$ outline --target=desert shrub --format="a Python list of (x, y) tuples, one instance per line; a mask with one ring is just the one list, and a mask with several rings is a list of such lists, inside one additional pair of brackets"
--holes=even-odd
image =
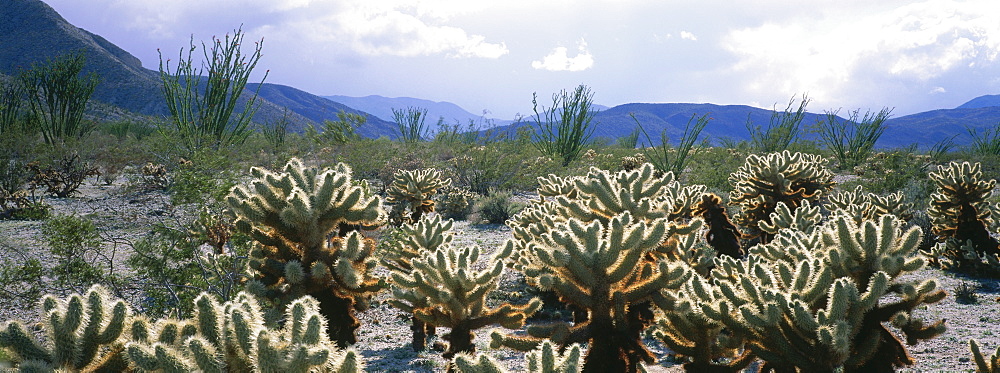
[(441, 189), (439, 193), (434, 197), (436, 202), (436, 211), (442, 216), (447, 219), (462, 220), (466, 220), (472, 212), (477, 195), (465, 189), (453, 186), (448, 186)]
[(71, 139), (79, 139), (91, 131), (97, 123), (92, 121), (84, 121), (83, 116), (86, 105), (99, 80), (96, 73), (90, 73), (83, 77), (79, 76), (85, 65), (85, 56), (82, 51), (73, 54), (61, 56), (47, 60), (45, 64), (34, 64), (31, 69), (22, 73), (18, 77), (26, 93), (29, 110), (34, 118), (38, 120), (40, 130), (46, 143), (51, 144)]
[[(176, 205), (199, 203), (213, 204), (223, 202), (229, 191), (236, 183), (236, 163), (227, 153), (206, 149), (193, 152), (191, 159), (180, 159), (172, 171), (168, 167), (169, 176), (166, 190), (170, 195), (172, 203)], [(153, 170), (152, 179), (156, 183), (162, 177), (159, 170)]]
[(873, 154), (862, 163), (853, 168), (854, 174), (861, 176), (859, 180), (845, 184), (844, 188), (852, 188), (856, 185), (860, 185), (870, 192), (882, 195), (905, 190), (909, 201), (922, 205), (918, 202), (926, 202), (934, 186), (927, 177), (926, 167), (929, 162), (929, 157), (915, 154), (909, 149), (904, 148), (885, 152), (877, 152)]
[(367, 117), (360, 114), (352, 113), (347, 113), (341, 109), (337, 114), (337, 121), (325, 120), (322, 125), (320, 132), (311, 124), (306, 127), (305, 137), (318, 145), (324, 146), (342, 144), (357, 140), (359, 137), (354, 130), (367, 122)]
[(748, 153), (740, 150), (716, 147), (701, 150), (692, 155), (688, 171), (679, 176), (686, 182), (690, 184), (705, 185), (710, 192), (721, 193), (730, 189), (729, 176), (737, 170), (744, 162)]
[(27, 166), (31, 174), (30, 183), (35, 187), (41, 186), (45, 188), (45, 193), (60, 198), (64, 198), (74, 194), (87, 177), (98, 174), (98, 169), (81, 160), (78, 154), (72, 153), (52, 161), (44, 163), (38, 161), (30, 163)]
[(577, 159), (587, 144), (596, 127), (592, 121), (597, 112), (592, 109), (593, 95), (589, 88), (584, 85), (579, 85), (572, 93), (565, 90), (552, 95), (552, 105), (547, 108), (543, 106), (539, 109), (537, 94), (533, 94), (534, 125), (537, 129), (533, 136), (533, 144), (542, 154), (559, 160), (564, 168), (571, 162)]
[(665, 129), (660, 133), (658, 146), (653, 146), (654, 142), (643, 128), (636, 117), (632, 114), (632, 118), (642, 132), (645, 138), (644, 144), (650, 144), (651, 148), (643, 147), (643, 151), (648, 161), (652, 163), (660, 173), (672, 172), (676, 175), (680, 175), (685, 169), (689, 158), (700, 134), (711, 119), (707, 113), (701, 116), (694, 114), (688, 121), (676, 148), (671, 145)]
[(60, 215), (49, 219), (41, 226), (41, 232), (47, 243), (51, 254), (55, 259), (55, 265), (48, 269), (53, 279), (52, 286), (58, 294), (66, 294), (72, 291), (78, 292), (95, 283), (107, 283), (111, 278), (111, 267), (100, 262), (109, 263), (109, 258), (105, 257), (102, 251), (102, 241), (97, 228), (91, 220), (71, 215)]
[(0, 295), (4, 299), (27, 304), (39, 298), (46, 290), (42, 280), (46, 270), (37, 256), (32, 254), (32, 249), (16, 248), (0, 240), (0, 249), (4, 252), (5, 258), (0, 261)]
[(448, 162), (457, 184), (481, 195), (485, 195), (492, 189), (498, 189), (509, 188), (516, 175), (525, 171), (518, 168), (519, 162), (516, 155), (508, 152), (505, 146), (498, 144), (491, 144), (469, 149), (465, 154), (457, 156)]
[(474, 211), (478, 215), (479, 221), (491, 224), (503, 224), (519, 211), (523, 206), (512, 201), (513, 197), (513, 193), (509, 191), (504, 191), (492, 190), (485, 196), (481, 197), (475, 204)]
[(806, 114), (805, 109), (810, 100), (804, 93), (797, 109), (793, 109), (795, 98), (790, 99), (788, 105), (784, 111), (778, 111), (774, 109), (768, 125), (765, 129), (760, 125), (755, 125), (748, 116), (746, 127), (751, 137), (750, 146), (755, 152), (764, 153), (778, 152), (785, 150), (798, 138), (802, 121)]

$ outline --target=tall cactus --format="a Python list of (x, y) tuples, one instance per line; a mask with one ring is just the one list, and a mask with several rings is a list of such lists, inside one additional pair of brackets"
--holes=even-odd
[(259, 244), (252, 252), (251, 268), (255, 271), (255, 278), (248, 289), (284, 305), (304, 295), (310, 295), (319, 301), (321, 312), (329, 320), (327, 332), (342, 348), (356, 342), (355, 331), (360, 325), (354, 315), (355, 299), (368, 296), (384, 288), (383, 280), (373, 277), (371, 271), (377, 263), (371, 254), (375, 247), (374, 240), (364, 237), (351, 227), (383, 225), (386, 215), (378, 196), (374, 196), (363, 182), (359, 185), (352, 180), (350, 167), (342, 163), (329, 170), (303, 166), (300, 160), (293, 158), (287, 163), (282, 172), (278, 173), (255, 167), (250, 170), (254, 177), (249, 186), (236, 186), (226, 200), (237, 215), (236, 228), (250, 235)]
[[(435, 204), (433, 197), (437, 190), (450, 185), (451, 179), (442, 179), (440, 171), (431, 168), (420, 170), (399, 170), (393, 177), (393, 181), (386, 191), (387, 195), (386, 202), (394, 207), (394, 215), (399, 215), (393, 224), (398, 226), (406, 222), (417, 223), (423, 214), (433, 212)], [(403, 209), (410, 210), (410, 215), (404, 218), (402, 215)]]
[[(412, 224), (407, 224), (401, 227), (401, 236), (399, 240), (393, 242), (383, 256), (382, 262), (387, 269), (406, 274), (413, 272), (412, 260), (419, 258), (424, 252), (433, 252), (449, 244), (452, 240), (453, 236), (450, 231), (453, 225), (452, 220), (442, 221), (441, 216), (433, 216)], [(415, 292), (408, 292), (404, 291), (397, 294), (397, 299), (390, 299), (389, 304), (399, 309), (411, 314), (413, 335), (412, 346), (415, 351), (425, 350), (427, 337), (435, 334), (435, 326), (413, 316), (414, 310), (428, 307), (429, 303), (427, 298)]]
[(49, 344), (43, 344), (36, 341), (20, 322), (10, 321), (0, 333), (0, 346), (12, 352), (21, 365), (21, 371), (31, 371), (30, 366), (39, 371), (64, 370), (69, 371), (123, 371), (127, 367), (121, 353), (124, 343), (121, 338), (132, 312), (122, 299), (113, 299), (103, 287), (94, 284), (84, 295), (72, 294), (64, 300), (48, 294), (40, 301), (43, 325)]
[(348, 373), (362, 371), (359, 359), (355, 351), (340, 352), (330, 341), (325, 332), (325, 319), (320, 315), (318, 302), (310, 297), (302, 297), (290, 303), (286, 309), (284, 326), (280, 329), (268, 329), (256, 298), (243, 291), (231, 301), (223, 304), (207, 293), (203, 293), (195, 300), (196, 312), (192, 320), (163, 319), (153, 324), (139, 318), (130, 329), (132, 341), (126, 345), (127, 355), (136, 367), (146, 371), (179, 372), (201, 371), (206, 372), (292, 372), (323, 371)]
[[(486, 307), (486, 296), (497, 287), (504, 268), (503, 253), (486, 260), (493, 265), (479, 271), (473, 266), (479, 261), (480, 251), (478, 246), (459, 249), (446, 247), (433, 251), (423, 251), (421, 257), (412, 261), (413, 270), (409, 272), (394, 271), (392, 277), (397, 286), (394, 290), (396, 307), (404, 306), (411, 309), (415, 317), (429, 324), (450, 328), (450, 333), (442, 337), (451, 343), (443, 355), (447, 359), (458, 353), (474, 353), (473, 331), (491, 324), (499, 324), (507, 328), (520, 328), (528, 316), (537, 311), (542, 304), (537, 298), (524, 305), (513, 305), (506, 303), (494, 308)], [(401, 304), (422, 297), (426, 305), (420, 308), (416, 302)]]
[(780, 231), (771, 243), (755, 246), (745, 262), (723, 257), (712, 273), (713, 283), (710, 289), (694, 292), (696, 306), (709, 318), (722, 322), (731, 334), (745, 338), (751, 351), (765, 361), (765, 369), (784, 371), (829, 371), (841, 369), (848, 372), (888, 371), (913, 364), (913, 360), (897, 336), (883, 324), (890, 323), (904, 333), (908, 344), (935, 337), (944, 331), (943, 320), (929, 325), (911, 315), (915, 308), (940, 301), (946, 294), (938, 288), (935, 279), (919, 282), (903, 279), (903, 275), (921, 268), (925, 260), (914, 255), (920, 242), (920, 230), (915, 227), (903, 232), (898, 219), (886, 214), (878, 222), (868, 221), (858, 225), (846, 216), (838, 216), (811, 234), (791, 229)]
[(768, 154), (764, 156), (749, 155), (745, 164), (728, 178), (733, 189), (730, 193), (730, 203), (741, 208), (734, 218), (735, 222), (745, 228), (752, 237), (760, 236), (762, 244), (768, 242), (774, 237), (758, 228), (758, 223), (767, 219), (779, 202), (783, 202), (793, 209), (797, 207), (805, 200), (816, 202), (821, 194), (833, 188), (833, 173), (825, 167), (825, 160), (820, 156), (801, 153), (793, 153), (786, 151)]

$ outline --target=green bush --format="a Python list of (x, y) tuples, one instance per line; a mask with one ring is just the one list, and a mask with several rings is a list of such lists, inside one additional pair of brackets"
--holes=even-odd
[(85, 57), (82, 51), (77, 53), (58, 57), (49, 60), (44, 64), (34, 64), (31, 69), (19, 75), (19, 79), (26, 93), (31, 114), (37, 120), (46, 143), (52, 144), (70, 139), (79, 139), (94, 129), (96, 122), (83, 120), (84, 109), (99, 80), (96, 73), (90, 73), (83, 77), (79, 76), (85, 64)]
[(56, 265), (48, 270), (54, 280), (53, 285), (58, 293), (64, 295), (70, 292), (81, 292), (92, 284), (107, 282), (111, 274), (106, 272), (110, 268), (96, 263), (100, 260), (107, 260), (101, 249), (102, 242), (97, 228), (91, 220), (71, 215), (61, 215), (50, 218), (42, 225), (41, 232), (49, 247), (50, 252), (55, 259)]
[(785, 110), (779, 112), (775, 109), (766, 128), (754, 124), (748, 116), (746, 127), (751, 136), (750, 146), (757, 153), (770, 153), (785, 150), (798, 138), (802, 121), (806, 114), (805, 109), (810, 100), (804, 93), (797, 109), (793, 109), (794, 97), (790, 100)]
[(503, 224), (524, 207), (512, 201), (513, 195), (510, 191), (499, 191), (493, 190), (487, 195), (483, 197), (476, 203), (475, 208), (479, 218), (479, 221), (491, 224)]
[(543, 106), (540, 113), (536, 93), (533, 96), (534, 125), (538, 128), (533, 137), (535, 147), (543, 154), (560, 160), (563, 167), (568, 166), (570, 162), (579, 158), (582, 151), (596, 128), (596, 123), (591, 123), (597, 111), (592, 109), (593, 94), (587, 86), (581, 84), (572, 93), (565, 90), (552, 96), (552, 106), (547, 108)]

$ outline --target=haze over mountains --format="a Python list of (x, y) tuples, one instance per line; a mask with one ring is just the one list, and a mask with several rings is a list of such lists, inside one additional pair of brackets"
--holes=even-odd
[[(0, 12), (0, 74), (15, 75), (19, 70), (60, 55), (83, 51), (87, 58), (86, 72), (95, 71), (102, 79), (91, 99), (138, 114), (161, 117), (167, 114), (160, 87), (158, 72), (143, 67), (137, 58), (99, 36), (70, 24), (41, 0), (6, 0)], [(277, 119), (286, 107), (292, 114), (292, 131), (301, 131), (306, 125), (334, 119), (340, 110), (368, 115), (368, 123), (357, 130), (365, 137), (396, 136), (396, 126), (392, 121), (392, 108), (420, 107), (428, 110), (427, 124), (433, 127), (441, 117), (445, 123), (465, 126), (471, 121), (484, 127), (488, 123), (499, 126), (496, 131), (512, 131), (519, 125), (508, 118), (484, 122), (484, 113), (472, 113), (450, 102), (437, 102), (415, 98), (388, 98), (375, 95), (363, 97), (333, 96), (319, 96), (288, 86), (266, 83), (260, 86), (261, 107), (254, 120), (261, 123)], [(629, 134), (637, 127), (629, 114), (633, 113), (653, 137), (664, 131), (673, 139), (678, 139), (691, 115), (708, 113), (712, 119), (702, 134), (717, 143), (719, 138), (744, 139), (750, 137), (745, 125), (748, 117), (756, 124), (767, 125), (773, 111), (748, 106), (682, 103), (632, 103), (602, 108), (595, 118), (597, 125), (594, 135), (612, 139)], [(935, 110), (889, 119), (885, 133), (878, 143), (878, 147), (899, 147), (916, 143), (926, 147), (944, 138), (956, 135), (955, 143), (966, 144), (971, 140), (966, 127), (981, 131), (996, 128), (1000, 120), (1000, 94), (975, 98), (955, 109)], [(825, 117), (822, 110), (833, 108), (808, 107), (815, 113), (808, 114), (802, 125), (808, 126)], [(524, 97), (524, 119), (529, 123), (531, 110), (530, 97)], [(257, 89), (258, 85), (251, 81), (247, 90)], [(539, 92), (539, 97), (546, 97), (550, 93)], [(843, 108), (842, 113), (854, 108)], [(780, 110), (785, 103), (778, 103)]]

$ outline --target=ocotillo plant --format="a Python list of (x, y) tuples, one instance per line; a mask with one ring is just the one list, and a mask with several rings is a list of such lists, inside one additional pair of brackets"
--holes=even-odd
[(304, 167), (298, 159), (292, 158), (279, 174), (260, 168), (252, 168), (251, 173), (255, 178), (248, 186), (235, 186), (227, 200), (237, 216), (236, 228), (250, 235), (258, 244), (251, 254), (255, 277), (248, 289), (284, 305), (304, 295), (311, 295), (319, 301), (321, 312), (329, 320), (328, 334), (343, 347), (356, 342), (355, 331), (360, 325), (354, 315), (355, 298), (367, 296), (384, 288), (382, 281), (370, 274), (376, 263), (371, 254), (375, 247), (374, 241), (355, 231), (331, 238), (343, 226), (376, 226), (384, 224), (385, 214), (379, 197), (372, 195), (366, 184), (358, 185), (352, 180), (350, 167), (342, 163), (331, 169)]
[(121, 337), (131, 316), (130, 310), (124, 301), (112, 298), (102, 286), (94, 285), (84, 295), (72, 294), (64, 300), (47, 294), (40, 302), (42, 321), (48, 343), (44, 344), (36, 341), (19, 321), (8, 322), (0, 334), (0, 347), (12, 352), (18, 363), (21, 371), (51, 371), (56, 370), (79, 371), (126, 371), (126, 363), (121, 353), (124, 345)]
[(763, 370), (792, 371), (810, 371), (883, 372), (915, 363), (900, 340), (885, 324), (891, 324), (903, 333), (908, 344), (935, 337), (944, 331), (943, 321), (927, 324), (910, 314), (916, 308), (939, 301), (946, 296), (933, 279), (922, 281), (904, 279), (903, 275), (923, 268), (924, 260), (915, 254), (920, 241), (920, 229), (915, 227), (904, 232), (900, 228), (901, 222), (893, 216), (885, 215), (878, 222), (868, 221), (858, 225), (846, 216), (838, 216), (809, 235), (793, 229), (781, 230), (771, 243), (753, 247), (745, 262), (722, 257), (712, 273), (713, 285), (710, 289), (690, 293), (698, 298), (695, 303), (707, 317), (722, 322), (731, 334), (745, 338), (747, 348), (766, 362)]
[(58, 57), (48, 61), (43, 65), (33, 65), (31, 69), (19, 75), (17, 79), (26, 92), (28, 107), (33, 116), (39, 120), (39, 127), (46, 143), (51, 144), (73, 138), (81, 138), (94, 128), (94, 122), (83, 122), (83, 116), (86, 105), (99, 81), (97, 74), (92, 72), (83, 77), (80, 76), (85, 64), (85, 55), (80, 52), (75, 54)]
[[(426, 252), (433, 252), (449, 244), (454, 236), (450, 231), (453, 225), (452, 221), (442, 221), (440, 216), (433, 216), (421, 220), (414, 224), (407, 224), (401, 227), (401, 234), (398, 241), (394, 241), (384, 253), (382, 261), (383, 265), (390, 270), (406, 274), (411, 273), (413, 269), (412, 261), (418, 258)], [(414, 310), (429, 307), (428, 298), (416, 292), (401, 291), (393, 291), (397, 298), (389, 300), (389, 304), (411, 315), (413, 336), (412, 346), (415, 351), (420, 351), (425, 349), (427, 337), (435, 334), (435, 327), (414, 316)]]
[(257, 300), (247, 293), (241, 292), (234, 300), (223, 304), (207, 293), (202, 293), (195, 301), (195, 314), (192, 320), (163, 319), (151, 324), (145, 319), (137, 319), (130, 329), (132, 341), (126, 345), (126, 353), (133, 365), (146, 371), (179, 372), (201, 371), (206, 372), (295, 372), (320, 371), (350, 373), (362, 371), (359, 359), (354, 350), (340, 351), (330, 341), (325, 332), (325, 319), (320, 315), (318, 302), (310, 297), (302, 297), (290, 303), (286, 309), (284, 326), (279, 329), (267, 329), (264, 317)]
[(514, 305), (506, 303), (494, 308), (486, 307), (486, 296), (497, 287), (505, 264), (503, 259), (510, 251), (504, 252), (487, 260), (493, 266), (480, 270), (473, 268), (480, 258), (480, 249), (476, 246), (459, 249), (447, 247), (432, 251), (424, 251), (421, 256), (412, 261), (413, 270), (409, 272), (394, 271), (392, 277), (396, 285), (393, 294), (398, 302), (421, 297), (425, 298), (426, 306), (420, 307), (412, 303), (408, 305), (415, 317), (431, 325), (446, 327), (452, 330), (442, 337), (450, 343), (443, 356), (450, 359), (457, 353), (471, 353), (475, 350), (473, 331), (492, 324), (497, 324), (510, 329), (520, 328), (528, 316), (537, 311), (542, 304), (537, 298), (524, 305)]
[[(399, 221), (393, 223), (397, 226), (407, 222), (412, 223), (418, 222), (423, 214), (433, 212), (435, 204), (433, 197), (437, 190), (451, 184), (451, 179), (442, 179), (439, 171), (433, 168), (413, 171), (407, 170), (400, 170), (393, 176), (393, 181), (386, 191), (387, 195), (386, 203), (394, 206), (394, 210), (398, 209)], [(403, 209), (408, 210), (411, 214), (407, 217), (402, 216)]]
[[(569, 347), (565, 353), (560, 354), (556, 352), (556, 348), (550, 341), (546, 340), (537, 348), (526, 354), (527, 366), (527, 372), (532, 373), (579, 373), (582, 367), (581, 350), (580, 346), (575, 344)], [(460, 373), (502, 373), (507, 372), (493, 359), (484, 353), (473, 356), (466, 354), (458, 354), (454, 360), (455, 372)]]
[(733, 189), (730, 193), (730, 203), (741, 208), (734, 218), (735, 222), (747, 230), (751, 237), (760, 237), (763, 244), (773, 239), (771, 235), (759, 230), (758, 223), (766, 219), (774, 210), (779, 202), (784, 202), (791, 208), (797, 208), (803, 200), (817, 201), (821, 194), (833, 188), (833, 174), (824, 166), (825, 162), (821, 156), (784, 151), (760, 156), (752, 154), (748, 156), (746, 163), (728, 178)]
[[(937, 186), (937, 190), (931, 195), (931, 202), (927, 212), (933, 223), (932, 231), (941, 241), (954, 240), (953, 246), (971, 245), (977, 255), (995, 257), (1000, 254), (1000, 243), (992, 237), (988, 229), (993, 221), (989, 204), (986, 200), (991, 194), (996, 182), (995, 180), (983, 180), (980, 164), (959, 163), (952, 162), (947, 166), (938, 166), (937, 172), (931, 172), (929, 176)], [(960, 255), (956, 259), (961, 262), (978, 262), (980, 258), (965, 258)]]

